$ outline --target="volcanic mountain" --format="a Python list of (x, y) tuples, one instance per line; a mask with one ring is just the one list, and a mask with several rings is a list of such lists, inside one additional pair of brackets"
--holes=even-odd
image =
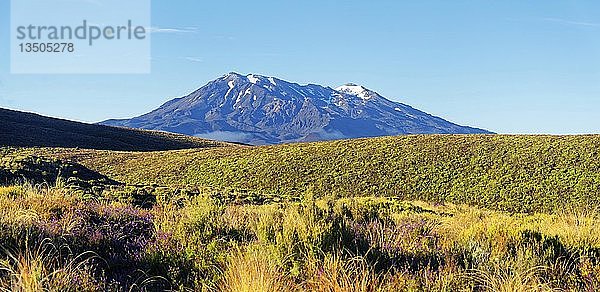
[(392, 101), (360, 85), (348, 84), (335, 89), (313, 84), (301, 85), (275, 78), (251, 74), (245, 76), (235, 73), (229, 73), (209, 83), (185, 97), (170, 100), (152, 112), (131, 119), (109, 120), (100, 123), (105, 125), (165, 131), (212, 139), (257, 145), (367, 137), (409, 134), (488, 134), (492, 132), (480, 129), (458, 125), (416, 109), (402, 103)]

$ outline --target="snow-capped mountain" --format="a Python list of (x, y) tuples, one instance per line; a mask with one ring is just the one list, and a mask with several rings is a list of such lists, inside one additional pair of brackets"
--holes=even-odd
[(245, 76), (235, 73), (230, 73), (209, 83), (187, 96), (169, 101), (150, 113), (135, 118), (122, 120), (109, 120), (101, 123), (106, 125), (166, 131), (219, 140), (252, 144), (272, 144), (292, 142), (325, 140), (407, 134), (464, 134), (491, 133), (485, 130), (461, 126), (423, 112), (401, 103), (390, 101), (377, 93), (359, 85), (349, 84), (334, 89), (317, 85), (300, 85), (275, 78), (251, 74)]

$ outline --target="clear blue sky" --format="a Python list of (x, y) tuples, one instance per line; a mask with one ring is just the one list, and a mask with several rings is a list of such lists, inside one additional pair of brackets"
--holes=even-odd
[(501, 133), (600, 133), (600, 1), (551, 0), (537, 1), (508, 0), (498, 1), (423, 0), (405, 1), (335, 1), (319, 0), (297, 1), (176, 1), (152, 1), (152, 23), (157, 30), (152, 37), (152, 75), (9, 75), (9, 0), (0, 0), (0, 106), (36, 112), (52, 116), (92, 122), (110, 118), (130, 117), (144, 113), (172, 98), (181, 96), (230, 71), (268, 75), (292, 81), (335, 86), (350, 82), (359, 83), (388, 97), (458, 123), (485, 128)]

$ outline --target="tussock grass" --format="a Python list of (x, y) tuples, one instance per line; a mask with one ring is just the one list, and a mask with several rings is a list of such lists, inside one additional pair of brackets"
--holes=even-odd
[(70, 291), (82, 287), (91, 291), (161, 291), (166, 290), (189, 291), (540, 291), (593, 291), (600, 288), (600, 250), (597, 243), (600, 232), (600, 217), (594, 209), (580, 212), (571, 211), (551, 214), (515, 214), (451, 204), (434, 205), (391, 198), (360, 197), (319, 199), (307, 191), (302, 201), (254, 205), (224, 204), (220, 197), (209, 193), (196, 196), (180, 196), (162, 199), (149, 209), (134, 206), (128, 201), (91, 198), (59, 182), (58, 186), (24, 185), (0, 189), (0, 287), (5, 290), (28, 291)]
[(5, 255), (5, 259), (0, 260), (0, 270), (4, 275), (0, 280), (0, 290), (29, 292), (44, 291), (77, 291), (82, 289), (97, 290), (96, 281), (92, 276), (91, 261), (97, 257), (94, 253), (88, 252), (74, 256), (68, 247), (57, 247), (49, 238), (31, 241), (26, 237), (22, 248), (13, 250), (5, 249), (0, 252)]
[(219, 290), (225, 292), (245, 292), (268, 291), (278, 292), (293, 291), (301, 291), (300, 287), (274, 262), (268, 249), (262, 249), (255, 246), (252, 246), (245, 250), (236, 249), (232, 254), (222, 278), (222, 283)]
[(321, 261), (313, 259), (309, 261), (309, 268), (314, 276), (309, 279), (305, 288), (311, 291), (330, 292), (350, 292), (348, 291), (363, 292), (387, 291), (390, 289), (388, 279), (388, 273), (377, 273), (369, 262), (364, 258), (359, 256), (352, 258), (346, 259), (342, 256), (331, 255), (326, 257)]
[(475, 271), (471, 273), (471, 278), (476, 282), (476, 287), (484, 291), (497, 292), (520, 292), (543, 291), (562, 291), (557, 289), (553, 289), (549, 286), (541, 282), (542, 280), (539, 274), (545, 267), (535, 267), (524, 271), (514, 271), (508, 272), (504, 270), (495, 270), (491, 272), (481, 271)]

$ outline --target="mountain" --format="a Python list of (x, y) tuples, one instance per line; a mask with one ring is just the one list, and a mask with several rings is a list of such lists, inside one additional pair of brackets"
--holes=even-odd
[(227, 144), (198, 138), (163, 132), (130, 129), (82, 123), (59, 119), (46, 117), (31, 113), (22, 112), (0, 108), (0, 146), (29, 147), (49, 147), (82, 148), (106, 150), (133, 151), (150, 151), (213, 147)]
[(230, 73), (211, 82), (187, 96), (169, 101), (150, 113), (131, 119), (106, 121), (101, 124), (172, 132), (219, 140), (256, 144), (273, 144), (294, 142), (409, 134), (472, 134), (491, 133), (484, 130), (461, 126), (423, 112), (401, 103), (391, 101), (375, 92), (357, 84), (348, 84), (335, 89), (312, 84), (300, 85), (275, 78), (251, 74), (246, 76), (235, 73)]

